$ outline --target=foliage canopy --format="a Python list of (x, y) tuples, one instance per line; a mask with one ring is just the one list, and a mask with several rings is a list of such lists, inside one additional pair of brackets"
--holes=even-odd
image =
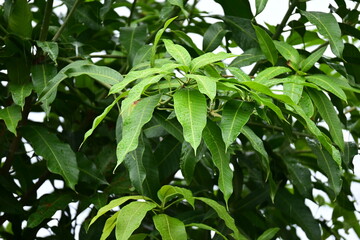
[[(0, 237), (7, 239), (74, 239), (78, 233), (78, 239), (269, 239), (298, 239), (297, 230), (302, 229), (309, 239), (345, 238), (349, 229), (360, 238), (360, 225), (351, 186), (360, 179), (354, 175), (353, 158), (357, 155), (360, 131), (360, 70), (358, 1), (335, 0), (327, 12), (308, 11), (306, 0), (290, 0), (287, 12), (278, 25), (258, 24), (257, 17), (266, 7), (268, 0), (256, 0), (253, 13), (248, 0), (217, 1), (225, 12), (225, 16), (210, 16), (197, 8), (198, 1), (174, 0), (163, 1), (145, 0), (138, 1), (112, 0), (62, 0), (54, 4), (53, 0), (8, 0), (0, 8), (0, 162)], [(332, 211), (331, 219), (314, 217), (304, 200), (318, 206), (329, 206)], [(43, 112), (47, 114), (43, 122), (35, 122), (29, 115)], [(202, 47), (195, 44), (189, 33), (202, 35)], [(39, 196), (38, 189), (47, 184), (54, 188), (46, 194)], [(62, 5), (68, 9), (66, 16), (55, 12)], [(48, 229), (51, 235), (41, 237), (40, 230)], [(354, 140), (344, 142), (344, 132)], [(131, 13), (126, 17), (120, 9), (126, 9)]]

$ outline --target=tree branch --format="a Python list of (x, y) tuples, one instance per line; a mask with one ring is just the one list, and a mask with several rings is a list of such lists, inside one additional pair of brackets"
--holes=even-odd
[(50, 19), (52, 12), (53, 0), (48, 0), (45, 7), (45, 11), (41, 27), (39, 38), (40, 41), (46, 41), (47, 36), (49, 27)]

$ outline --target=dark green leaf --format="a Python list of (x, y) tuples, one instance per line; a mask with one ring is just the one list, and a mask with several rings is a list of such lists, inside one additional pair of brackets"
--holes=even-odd
[[(250, 19), (254, 18), (253, 17), (250, 6), (249, 1), (245, 0), (225, 1), (227, 0), (214, 0), (217, 2), (221, 5), (224, 10), (226, 16), (235, 16)], [(237, 8), (233, 6), (241, 6), (241, 8)]]
[(145, 41), (147, 34), (147, 26), (145, 25), (141, 25), (137, 27), (124, 27), (120, 28), (120, 37), (119, 39), (122, 44), (125, 48), (128, 53), (129, 59), (129, 61), (132, 65), (134, 62), (135, 56), (139, 49), (144, 45), (145, 45)]
[(223, 37), (224, 37), (227, 32), (227, 31), (225, 28), (225, 24), (221, 22), (217, 22), (217, 23), (210, 25), (210, 26), (206, 31), (204, 35), (203, 42), (203, 50), (206, 52), (210, 52), (216, 49), (222, 42)]
[(13, 2), (12, 2), (9, 16), (8, 21), (8, 27), (9, 31), (15, 34), (25, 38), (31, 38), (32, 32), (32, 25), (31, 27), (32, 15), (30, 5), (26, 0), (18, 0)]
[(186, 227), (195, 227), (206, 230), (215, 232), (217, 234), (223, 238), (225, 240), (227, 240), (227, 238), (220, 232), (216, 229), (205, 224), (199, 223), (190, 223), (192, 224), (187, 224)]
[(267, 230), (264, 233), (258, 237), (257, 240), (269, 240), (273, 239), (273, 238), (277, 233), (280, 229), (281, 228), (271, 228)]
[(253, 27), (254, 27), (259, 44), (262, 51), (266, 57), (272, 64), (273, 66), (276, 64), (278, 57), (277, 51), (276, 49), (273, 41), (266, 31), (260, 27), (254, 25)]
[(0, 120), (4, 120), (5, 123), (8, 130), (16, 135), (17, 135), (16, 128), (18, 124), (22, 117), (21, 111), (21, 107), (17, 105), (13, 105), (0, 110)]
[(181, 171), (184, 177), (188, 184), (190, 184), (193, 178), (196, 165), (200, 160), (201, 159), (203, 154), (204, 154), (204, 144), (200, 144), (200, 151), (197, 151), (197, 152), (196, 156), (194, 151), (189, 143), (184, 141), (182, 144), (181, 156), (180, 161), (180, 165)]
[(262, 52), (259, 48), (250, 48), (242, 53), (241, 55), (237, 57), (231, 62), (230, 66), (233, 67), (242, 67), (250, 65), (253, 63), (266, 59), (266, 58)]
[(299, 65), (300, 61), (300, 56), (297, 50), (289, 44), (285, 42), (279, 41), (273, 41), (276, 48), (283, 57), (288, 61), (289, 61), (297, 66)]
[(155, 111), (154, 116), (155, 120), (169, 133), (173, 136), (179, 141), (182, 142), (184, 139), (182, 134), (183, 130), (181, 125), (175, 118), (173, 119), (168, 119), (166, 115), (161, 111)]
[(56, 42), (49, 42), (43, 41), (45, 42), (37, 41), (36, 40), (37, 46), (41, 48), (43, 52), (47, 53), (48, 55), (55, 64), (57, 65), (57, 59), (59, 50), (58, 45)]

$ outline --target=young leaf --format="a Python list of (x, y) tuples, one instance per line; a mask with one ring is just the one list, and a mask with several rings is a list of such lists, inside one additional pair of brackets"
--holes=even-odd
[(157, 194), (159, 199), (162, 203), (163, 206), (165, 206), (166, 202), (170, 201), (173, 197), (181, 195), (180, 196), (183, 198), (195, 209), (194, 202), (195, 201), (191, 191), (187, 189), (169, 185), (164, 185), (166, 186), (161, 187)]
[(268, 1), (269, 0), (256, 0), (255, 4), (256, 8), (256, 15), (260, 14), (262, 12), (266, 5)]
[(216, 229), (212, 227), (205, 224), (199, 223), (190, 223), (192, 224), (187, 224), (186, 227), (195, 227), (206, 230), (215, 232), (217, 234), (223, 238), (224, 240), (228, 240), (223, 234)]
[(300, 61), (300, 56), (298, 52), (294, 47), (287, 43), (282, 41), (273, 41), (276, 48), (283, 57), (288, 61), (289, 61), (297, 66), (299, 65)]
[(105, 223), (102, 232), (102, 236), (101, 234), (100, 240), (105, 240), (112, 232), (116, 225), (116, 221), (119, 214), (119, 211), (118, 211), (112, 215), (112, 216), (107, 219)]
[(0, 110), (0, 120), (4, 120), (6, 126), (9, 131), (16, 135), (17, 135), (16, 128), (18, 124), (22, 117), (21, 111), (21, 107), (17, 105), (13, 105)]
[(305, 77), (307, 81), (313, 83), (327, 91), (331, 92), (332, 93), (341, 99), (345, 101), (346, 101), (347, 98), (345, 93), (335, 81), (331, 78), (325, 75), (321, 74), (317, 74), (315, 75), (310, 75)]
[(210, 52), (216, 49), (221, 43), (223, 38), (228, 31), (226, 30), (225, 25), (223, 22), (218, 22), (213, 24), (206, 30), (206, 31), (204, 35), (203, 42), (203, 50), (206, 52)]
[(233, 231), (234, 238), (238, 240), (248, 240), (248, 238), (244, 236), (244, 235), (240, 233), (236, 225), (234, 220), (226, 210), (224, 206), (221, 205), (215, 201), (211, 199), (207, 198), (199, 197), (194, 198), (203, 202), (212, 208), (218, 215), (223, 221), (224, 219), (225, 224), (229, 229)]
[(30, 142), (30, 143), (34, 149), (36, 154), (43, 157), (47, 162), (48, 169), (52, 172), (61, 175), (70, 188), (75, 189), (75, 185), (78, 181), (79, 170), (78, 168), (75, 154), (69, 145), (61, 142), (56, 135), (49, 132), (44, 128), (35, 126), (28, 126), (23, 129), (22, 133), (25, 139)]
[(278, 55), (273, 41), (266, 31), (260, 27), (254, 25), (253, 27), (254, 27), (259, 44), (262, 51), (266, 57), (272, 65), (275, 65), (277, 61)]
[(221, 136), (221, 131), (217, 124), (209, 120), (204, 130), (203, 135), (204, 140), (207, 146), (211, 153), (214, 164), (219, 171), (219, 175), (218, 182), (219, 188), (223, 194), (226, 205), (228, 204), (228, 201), (233, 192), (232, 177), (233, 179), (233, 172), (229, 166), (230, 162), (230, 157), (229, 153), (226, 153), (226, 148)]
[(43, 52), (47, 53), (51, 60), (57, 65), (57, 59), (59, 50), (58, 45), (56, 42), (49, 42), (43, 41), (45, 42), (40, 41), (36, 41), (37, 46), (41, 48)]
[(201, 141), (202, 132), (206, 124), (207, 114), (207, 108), (205, 96), (196, 90), (186, 88), (178, 91), (174, 95), (174, 107), (176, 116), (183, 128), (183, 134), (185, 141), (189, 142), (193, 148), (195, 152)]
[(211, 52), (210, 53), (206, 53), (196, 58), (191, 61), (191, 65), (190, 72), (193, 73), (200, 68), (212, 63), (223, 60), (228, 58), (235, 57), (236, 55), (229, 53), (221, 52), (216, 54)]
[(126, 117), (123, 121), (122, 138), (120, 142), (118, 143), (116, 151), (117, 158), (117, 162), (116, 169), (120, 165), (125, 158), (126, 154), (136, 149), (138, 145), (138, 139), (140, 135), (142, 127), (151, 119), (154, 109), (158, 103), (160, 99), (160, 95), (156, 95), (141, 99), (140, 101), (133, 104), (135, 105), (130, 115)]
[(186, 240), (187, 238), (187, 234), (185, 228), (185, 226), (183, 222), (176, 218), (171, 217), (165, 214), (158, 214), (152, 217), (156, 228), (159, 232), (163, 240)]
[(128, 240), (128, 239), (132, 234), (140, 225), (147, 212), (153, 209), (158, 206), (154, 203), (150, 202), (141, 202), (135, 201), (137, 202), (132, 202), (125, 206), (120, 209), (119, 214), (117, 218), (115, 234), (117, 240)]
[(229, 100), (225, 105), (222, 113), (222, 117), (220, 125), (221, 130), (222, 134), (222, 138), (224, 141), (226, 149), (232, 144), (240, 133), (242, 128), (248, 121), (250, 117), (253, 112), (254, 106), (252, 103), (235, 100)]
[(325, 96), (325, 94), (319, 91), (313, 90), (310, 89), (308, 92), (318, 111), (321, 116), (325, 121), (328, 124), (331, 137), (333, 138), (333, 141), (337, 144), (339, 148), (343, 151), (345, 146), (343, 133), (342, 132), (342, 125), (338, 116), (331, 101)]
[(273, 238), (280, 229), (281, 228), (271, 228), (267, 230), (263, 233), (263, 234), (258, 237), (257, 240), (269, 240), (273, 239)]
[(201, 75), (191, 74), (187, 74), (186, 77), (190, 78), (195, 79), (198, 85), (199, 91), (204, 94), (208, 96), (213, 101), (216, 95), (216, 83), (218, 80), (218, 79), (213, 77)]
[(255, 81), (262, 84), (267, 84), (265, 83), (270, 81), (269, 80), (279, 75), (290, 72), (292, 70), (286, 67), (269, 67), (262, 71), (256, 76)]
[(331, 49), (334, 54), (338, 57), (341, 58), (344, 47), (344, 43), (341, 37), (341, 31), (337, 21), (336, 20), (334, 16), (330, 13), (316, 12), (304, 11), (300, 10), (301, 14), (307, 18), (310, 22), (316, 26), (320, 34), (322, 35), (329, 40)]
[(175, 44), (170, 40), (166, 39), (163, 39), (167, 52), (179, 63), (184, 66), (190, 67), (191, 59), (191, 57), (187, 50), (183, 47), (181, 45)]
[(303, 72), (306, 72), (311, 69), (314, 65), (323, 55), (326, 49), (326, 45), (325, 47), (323, 47), (314, 52), (300, 63), (300, 67)]

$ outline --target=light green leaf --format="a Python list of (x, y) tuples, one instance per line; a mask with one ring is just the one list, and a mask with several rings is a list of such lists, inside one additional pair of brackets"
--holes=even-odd
[(212, 100), (215, 98), (216, 94), (216, 83), (218, 80), (218, 79), (213, 77), (201, 75), (191, 74), (187, 74), (186, 77), (191, 78), (196, 80), (200, 92), (206, 95)]
[(259, 82), (257, 83), (265, 84), (271, 80), (269, 79), (271, 79), (279, 75), (290, 72), (292, 70), (286, 67), (269, 67), (262, 71), (256, 76), (254, 81)]
[(228, 68), (230, 71), (239, 82), (247, 81), (251, 81), (251, 78), (239, 68), (232, 67), (228, 67)]
[[(176, 44), (174, 44), (171, 40), (163, 39), (163, 41), (165, 45), (167, 51), (176, 61), (184, 66), (190, 67), (191, 60), (191, 56), (190, 55), (186, 49), (180, 45)], [(187, 69), (188, 71), (188, 68)]]
[(235, 100), (229, 100), (224, 106), (220, 126), (222, 133), (222, 138), (224, 141), (226, 149), (232, 144), (240, 133), (242, 128), (248, 121), (250, 117), (253, 112), (254, 106), (252, 103)]
[(277, 51), (273, 42), (273, 41), (266, 31), (260, 27), (254, 25), (253, 27), (254, 27), (259, 44), (262, 51), (266, 57), (272, 65), (275, 65), (277, 61), (278, 57)]
[(132, 234), (140, 225), (147, 212), (153, 209), (158, 206), (154, 203), (150, 202), (141, 202), (135, 201), (137, 202), (132, 202), (125, 206), (120, 209), (119, 214), (117, 218), (115, 234), (117, 240), (128, 240), (128, 239)]
[(194, 208), (195, 208), (194, 203), (195, 200), (191, 191), (187, 189), (169, 185), (164, 185), (166, 186), (161, 187), (157, 194), (160, 201), (161, 201), (163, 206), (165, 206), (165, 204), (173, 198), (180, 195), (182, 197)]
[(120, 142), (118, 143), (116, 152), (117, 156), (117, 163), (116, 168), (120, 165), (125, 158), (126, 154), (136, 149), (138, 145), (138, 139), (140, 135), (142, 127), (151, 119), (154, 109), (158, 103), (160, 99), (160, 95), (156, 95), (141, 99), (138, 103), (134, 104), (135, 105), (130, 115), (126, 117), (123, 121), (122, 138)]
[(56, 192), (51, 194), (47, 194), (41, 197), (39, 201), (39, 205), (36, 210), (36, 211), (31, 214), (27, 222), (27, 227), (29, 228), (33, 228), (37, 226), (42, 223), (42, 221), (53, 216), (57, 210), (62, 210), (68, 206), (68, 205), (72, 200), (72, 194), (70, 193), (60, 192)]
[(215, 211), (222, 220), (224, 220), (225, 224), (229, 229), (233, 231), (234, 238), (238, 240), (248, 240), (248, 238), (244, 236), (244, 235), (240, 233), (236, 225), (234, 220), (226, 210), (224, 206), (221, 205), (215, 201), (211, 199), (207, 198), (199, 197), (194, 198), (203, 202), (215, 210)]
[(190, 223), (192, 224), (187, 224), (186, 227), (194, 227), (210, 231), (212, 231), (219, 235), (220, 236), (225, 240), (227, 240), (227, 238), (220, 232), (216, 229), (212, 227), (205, 224), (199, 223)]
[(343, 133), (342, 132), (342, 125), (338, 116), (331, 101), (325, 96), (325, 94), (319, 91), (309, 89), (309, 91), (308, 92), (318, 111), (320, 115), (325, 121), (328, 124), (331, 137), (332, 137), (334, 142), (338, 145), (338, 146), (343, 152), (345, 146)]
[(305, 83), (305, 78), (302, 77), (297, 75), (293, 75), (288, 79), (291, 81), (295, 81), (293, 82), (286, 82), (286, 80), (283, 84), (283, 88), (284, 94), (290, 97), (296, 105), (299, 102), (302, 96), (304, 85), (301, 84), (304, 83)]
[(238, 68), (250, 65), (258, 61), (266, 59), (266, 58), (262, 52), (259, 48), (250, 48), (242, 53), (241, 55), (237, 57), (231, 62), (230, 66), (232, 67), (236, 67)]
[(325, 75), (321, 74), (318, 74), (314, 75), (310, 75), (305, 77), (307, 81), (308, 81), (315, 84), (325, 90), (330, 92), (338, 97), (343, 100), (346, 101), (347, 99), (345, 92), (341, 89), (339, 85), (331, 78)]
[(178, 91), (173, 95), (174, 99), (174, 107), (177, 119), (183, 127), (183, 135), (185, 140), (190, 143), (193, 148), (195, 152), (201, 141), (202, 132), (206, 124), (207, 112), (206, 98), (198, 91), (193, 89), (189, 89), (185, 88)]
[(183, 0), (168, 0), (168, 2), (172, 5), (180, 7), (180, 8), (182, 12), (185, 16), (187, 19), (189, 15), (189, 14), (184, 7), (184, 3)]
[(16, 135), (17, 135), (16, 128), (18, 124), (22, 117), (21, 111), (21, 107), (17, 105), (13, 105), (0, 110), (0, 120), (4, 120), (6, 126), (8, 130)]
[(145, 40), (147, 36), (147, 26), (145, 25), (139, 25), (141, 26), (133, 27), (121, 27), (120, 30), (120, 35), (119, 39), (122, 45), (126, 50), (128, 54), (128, 58), (130, 65), (134, 64), (134, 61), (136, 53), (138, 52), (141, 47), (145, 45)]
[(330, 13), (317, 12), (305, 11), (300, 10), (301, 14), (305, 16), (310, 22), (316, 26), (320, 34), (322, 35), (329, 40), (331, 49), (334, 54), (338, 57), (341, 58), (344, 47), (344, 43), (341, 37), (341, 31), (337, 21), (336, 20), (334, 16)]
[(211, 52), (210, 53), (206, 53), (192, 60), (191, 65), (190, 72), (193, 73), (200, 68), (212, 63), (223, 60), (228, 58), (235, 57), (236, 55), (229, 53), (221, 52), (216, 54)]
[(61, 142), (56, 135), (49, 132), (45, 128), (34, 126), (26, 126), (22, 132), (25, 139), (31, 144), (34, 149), (36, 154), (43, 157), (47, 162), (48, 169), (53, 173), (60, 174), (63, 178), (70, 188), (75, 189), (75, 185), (78, 181), (79, 171), (75, 154), (69, 145)]
[(223, 38), (228, 31), (229, 30), (226, 30), (225, 24), (222, 22), (218, 22), (209, 26), (209, 27), (206, 31), (203, 38), (203, 50), (206, 52), (211, 52), (217, 48), (221, 43)]
[(112, 232), (116, 225), (116, 221), (119, 214), (119, 211), (118, 211), (112, 215), (112, 216), (107, 219), (105, 223), (103, 228), (102, 233), (100, 240), (105, 240)]
[(32, 19), (32, 13), (30, 7), (30, 3), (27, 2), (27, 0), (19, 0), (12, 2), (12, 3), (8, 20), (8, 30), (13, 33), (17, 35), (26, 38), (30, 38), (31, 40), (32, 31), (32, 27), (31, 23)]
[(297, 66), (299, 65), (300, 61), (300, 56), (298, 52), (294, 47), (287, 43), (282, 41), (273, 41), (276, 48), (283, 57), (288, 61), (289, 61)]
[(96, 128), (102, 121), (107, 115), (113, 107), (120, 99), (123, 96), (119, 95), (108, 107), (107, 106), (104, 110), (100, 115), (95, 118), (92, 124), (92, 128), (87, 131), (84, 135), (84, 138), (79, 148), (80, 149), (88, 137), (92, 135), (93, 132)]
[(266, 5), (268, 1), (269, 0), (257, 0), (255, 1), (256, 11), (256, 15), (257, 15), (262, 12)]
[(267, 230), (263, 233), (263, 234), (258, 237), (257, 240), (269, 240), (273, 239), (273, 238), (280, 229), (281, 228), (271, 228)]
[(43, 41), (45, 42), (40, 41), (36, 41), (37, 45), (37, 46), (41, 48), (43, 52), (47, 53), (51, 60), (57, 65), (57, 59), (59, 50), (57, 42), (51, 42)]
[(186, 240), (187, 238), (187, 234), (185, 228), (185, 226), (183, 222), (176, 218), (171, 217), (165, 214), (158, 214), (153, 217), (153, 220), (156, 228), (159, 232), (163, 240)]
[(326, 45), (325, 47), (323, 47), (314, 52), (300, 63), (300, 67), (303, 72), (306, 72), (311, 69), (314, 65), (323, 55), (326, 49)]
[(142, 240), (147, 239), (145, 238), (149, 235), (148, 234), (140, 233), (138, 234), (134, 234), (128, 239), (131, 240)]
[(229, 199), (233, 192), (233, 187), (232, 183), (233, 173), (229, 165), (230, 163), (230, 157), (229, 153), (226, 153), (226, 148), (221, 136), (221, 131), (217, 124), (209, 120), (204, 130), (203, 135), (204, 140), (207, 146), (210, 151), (212, 156), (212, 160), (219, 171), (219, 175), (218, 182), (219, 188), (223, 194), (226, 205), (227, 205)]
[(270, 161), (267, 153), (263, 144), (263, 142), (249, 127), (245, 126), (244, 126), (241, 131), (244, 135), (249, 141), (254, 149), (261, 155), (263, 160), (266, 160), (262, 162), (263, 164), (263, 166), (266, 171), (267, 177), (269, 176), (270, 168)]
[(304, 91), (303, 90), (302, 96), (298, 104), (301, 109), (303, 109), (304, 112), (307, 117), (310, 118), (314, 115), (314, 111), (315, 111), (312, 101), (308, 94)]

